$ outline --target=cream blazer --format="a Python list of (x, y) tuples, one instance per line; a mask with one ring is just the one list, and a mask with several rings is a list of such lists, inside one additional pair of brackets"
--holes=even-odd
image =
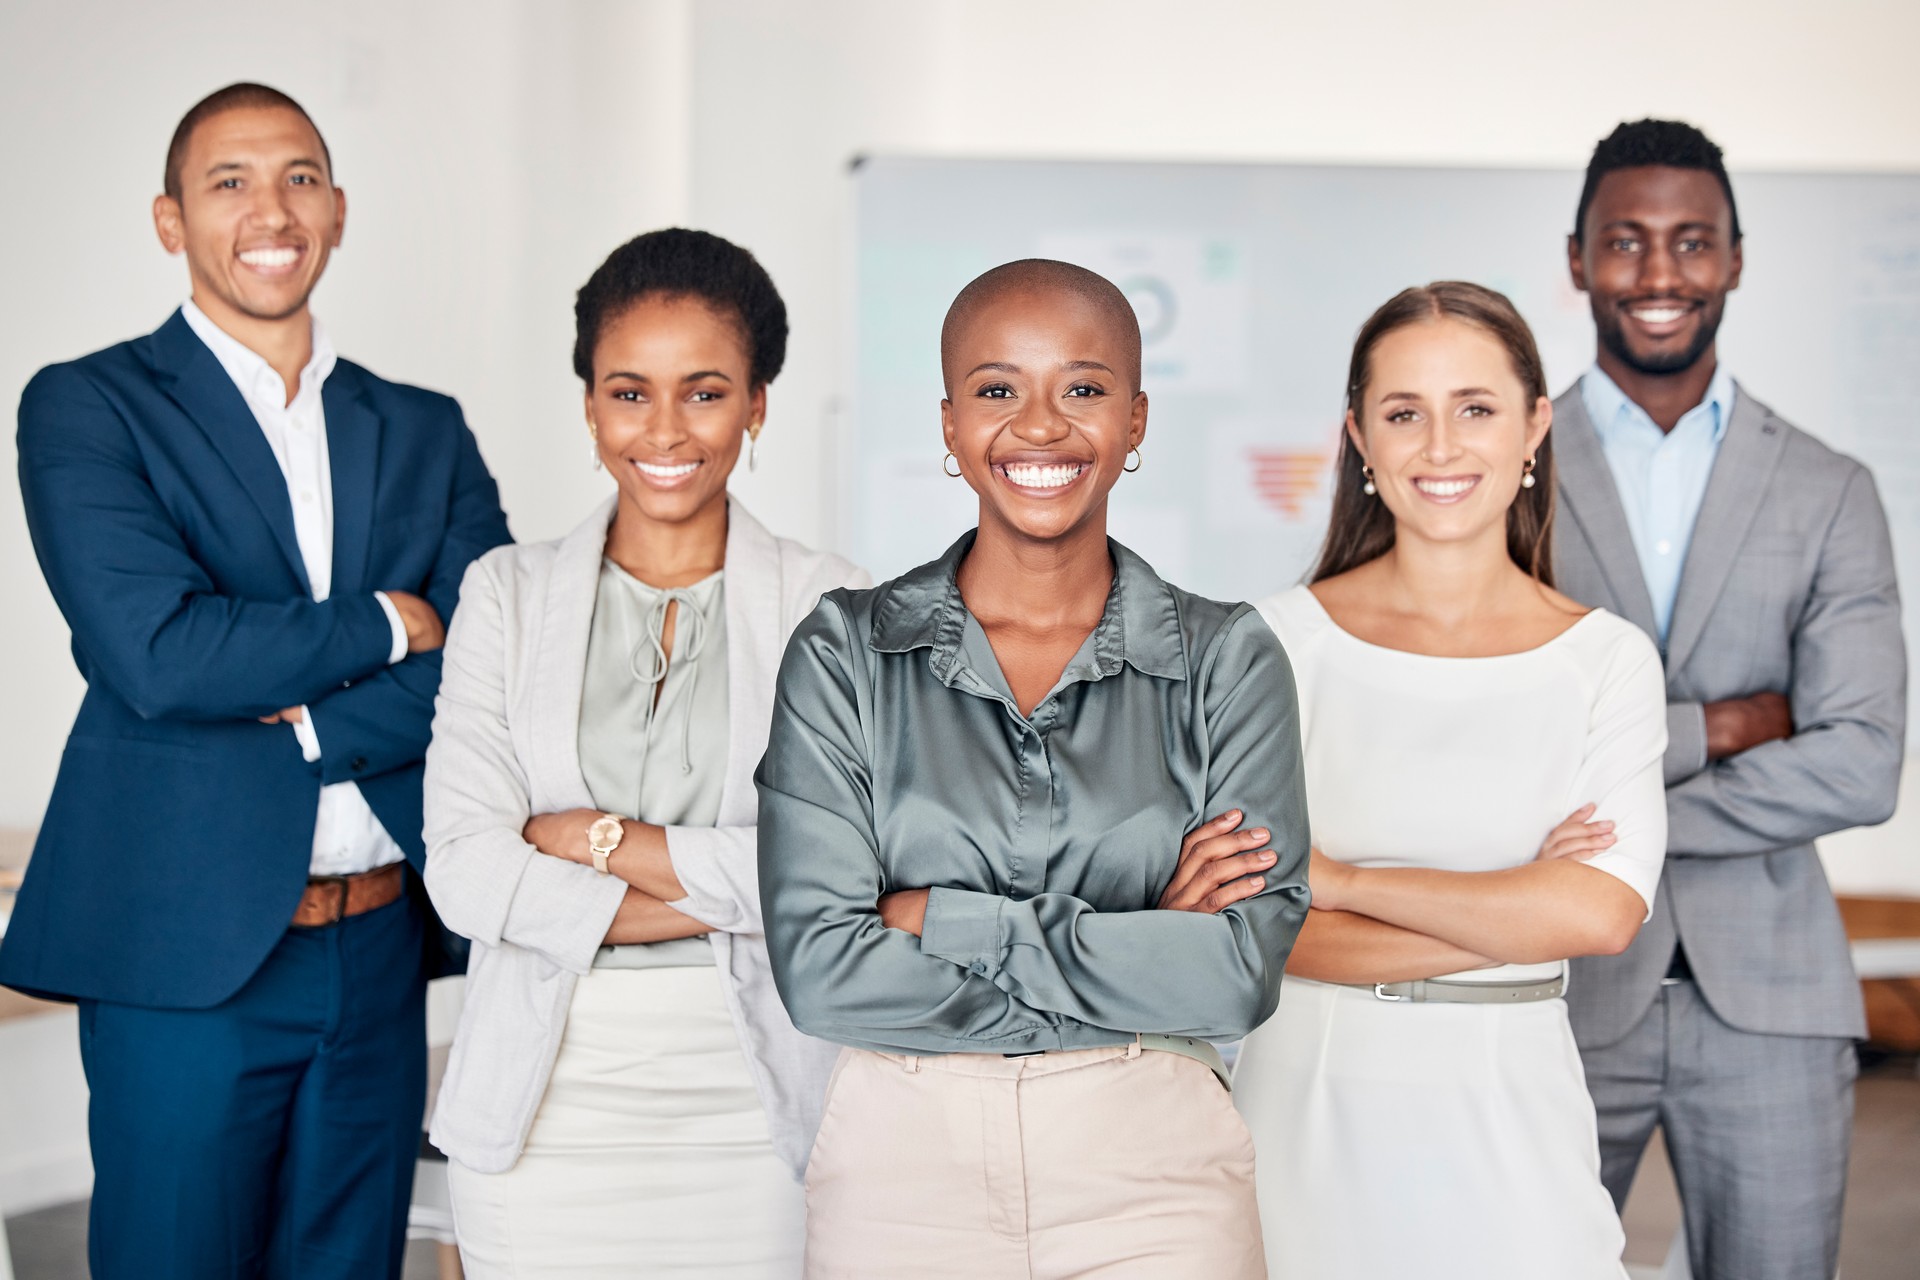
[[(530, 814), (594, 807), (578, 759), (579, 715), (590, 625), (605, 542), (616, 500), (612, 499), (559, 541), (496, 548), (469, 567), (448, 637), (425, 778), (426, 885), (445, 924), (473, 941), (464, 1007), (430, 1127), (431, 1142), (476, 1172), (502, 1172), (515, 1164), (549, 1080), (577, 978), (586, 973), (626, 891), (624, 881), (538, 852), (520, 836)], [(688, 896), (672, 905), (707, 925), (726, 1000), (769, 1122), (774, 1148), (800, 1176), (808, 1156), (837, 1047), (796, 1032), (775, 990), (763, 935), (756, 863), (757, 796), (751, 775), (766, 747), (776, 676), (788, 636), (829, 589), (870, 584), (869, 576), (841, 558), (772, 535), (732, 499), (724, 567), (729, 708), (728, 760), (717, 827), (667, 827), (668, 852)]]

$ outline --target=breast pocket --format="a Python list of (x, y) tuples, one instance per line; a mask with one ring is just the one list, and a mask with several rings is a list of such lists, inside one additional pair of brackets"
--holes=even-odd
[(1809, 537), (1785, 531), (1762, 531), (1748, 536), (1739, 550), (1714, 605), (1712, 616), (1699, 648), (1703, 651), (1711, 647), (1734, 658), (1720, 668), (1733, 683), (1720, 696), (1737, 698), (1764, 689), (1784, 690), (1791, 675), (1791, 638), (1811, 587), (1814, 552)]

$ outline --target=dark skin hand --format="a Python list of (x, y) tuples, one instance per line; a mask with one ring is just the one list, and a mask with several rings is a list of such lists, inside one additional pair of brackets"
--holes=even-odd
[(1725, 759), (1771, 741), (1789, 739), (1794, 733), (1790, 704), (1785, 696), (1774, 692), (1762, 692), (1744, 698), (1708, 703), (1704, 709), (1708, 760)]
[[(1245, 814), (1232, 809), (1186, 835), (1176, 868), (1156, 908), (1213, 914), (1241, 900), (1257, 895), (1265, 886), (1263, 872), (1275, 864), (1276, 854), (1267, 844), (1271, 833), (1263, 828), (1237, 829)], [(921, 937), (929, 890), (917, 889), (888, 893), (878, 901), (883, 925)]]

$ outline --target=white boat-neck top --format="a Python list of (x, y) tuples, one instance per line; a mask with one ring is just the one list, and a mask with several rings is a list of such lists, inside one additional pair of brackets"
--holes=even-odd
[[(1340, 629), (1308, 587), (1298, 586), (1257, 605), (1287, 651), (1297, 682), (1312, 840), (1326, 855), (1357, 866), (1489, 871), (1531, 862), (1549, 831), (1585, 802), (1598, 805), (1595, 818), (1615, 821), (1616, 844), (1586, 864), (1630, 884), (1651, 908), (1665, 858), (1666, 812), (1661, 760), (1666, 746), (1666, 683), (1658, 651), (1641, 630), (1615, 615), (1595, 609), (1544, 645), (1509, 655), (1469, 658), (1434, 656), (1376, 646)], [(1558, 970), (1548, 966), (1504, 966), (1457, 976), (1487, 981), (1516, 981)]]

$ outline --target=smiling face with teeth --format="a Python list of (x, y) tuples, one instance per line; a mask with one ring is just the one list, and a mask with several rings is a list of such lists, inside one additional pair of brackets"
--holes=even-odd
[(726, 486), (750, 425), (765, 419), (766, 389), (751, 382), (751, 353), (740, 321), (700, 298), (654, 294), (641, 297), (603, 325), (593, 351), (593, 379), (585, 394), (586, 417), (602, 464), (618, 484), (621, 498), (608, 550), (619, 560), (618, 545), (632, 538), (656, 536), (669, 528), (716, 527), (724, 546)]
[(1108, 496), (1132, 450), (1144, 440), (1148, 398), (1133, 385), (1139, 338), (1096, 300), (1069, 289), (1038, 284), (1010, 287), (968, 308), (962, 323), (951, 325), (942, 346), (950, 396), (941, 402), (943, 436), (965, 479), (979, 496), (982, 537), (1010, 535), (1021, 542), (1052, 542), (1078, 534), (1104, 539)]
[(1373, 347), (1358, 413), (1350, 412), (1345, 425), (1354, 445), (1373, 470), (1379, 500), (1394, 517), (1395, 542), (1458, 543), (1485, 540), (1503, 549), (1507, 538), (1508, 511), (1520, 489), (1526, 461), (1534, 457), (1550, 428), (1552, 406), (1546, 396), (1529, 397), (1506, 349), (1489, 331), (1458, 319), (1442, 318), (1407, 324), (1386, 334)]
[(156, 230), (167, 252), (186, 254), (195, 302), (217, 325), (254, 349), (263, 351), (278, 344), (274, 332), (288, 324), (305, 325), (308, 300), (344, 230), (345, 194), (332, 184), (324, 145), (310, 121), (296, 109), (270, 106), (229, 108), (199, 122), (188, 141), (180, 165), (180, 196), (157, 196), (153, 208)]
[(1701, 384), (1686, 407), (1702, 396), (1715, 368), (1714, 345), (1727, 294), (1738, 287), (1743, 261), (1740, 243), (1734, 238), (1732, 208), (1718, 177), (1706, 170), (1649, 165), (1613, 170), (1598, 181), (1579, 236), (1568, 238), (1569, 267), (1574, 285), (1588, 294), (1598, 337), (1600, 366), (1630, 395), (1642, 380), (1691, 375)]

